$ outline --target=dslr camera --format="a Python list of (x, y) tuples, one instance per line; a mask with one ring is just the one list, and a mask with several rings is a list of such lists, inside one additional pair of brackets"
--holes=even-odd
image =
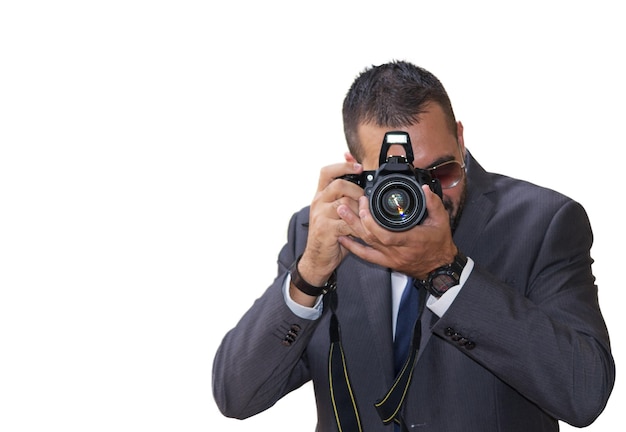
[[(364, 189), (365, 195), (369, 197), (370, 211), (379, 225), (391, 231), (406, 231), (421, 223), (427, 216), (425, 195), (422, 186), (427, 184), (433, 192), (442, 198), (442, 191), (439, 181), (431, 177), (430, 172), (413, 167), (414, 156), (409, 134), (402, 131), (390, 131), (385, 134), (379, 158), (379, 169), (372, 171), (365, 171), (360, 174), (347, 174), (340, 178), (356, 184)], [(406, 155), (398, 156), (388, 156), (390, 146), (401, 145), (404, 149)]]

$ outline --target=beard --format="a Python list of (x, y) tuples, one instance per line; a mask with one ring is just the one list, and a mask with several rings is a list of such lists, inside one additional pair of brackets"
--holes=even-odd
[(464, 182), (462, 192), (458, 203), (453, 202), (453, 201), (444, 195), (443, 200), (444, 207), (447, 211), (449, 215), (450, 228), (453, 234), (460, 220), (466, 197), (466, 185)]

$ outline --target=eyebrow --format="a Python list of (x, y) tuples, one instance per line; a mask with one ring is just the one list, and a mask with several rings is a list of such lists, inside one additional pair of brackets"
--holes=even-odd
[(451, 155), (447, 155), (440, 157), (433, 162), (424, 169), (430, 169), (442, 164), (446, 162), (449, 162), (455, 160), (455, 156)]

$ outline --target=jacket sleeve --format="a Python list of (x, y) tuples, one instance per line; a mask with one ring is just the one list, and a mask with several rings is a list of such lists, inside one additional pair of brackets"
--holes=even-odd
[[(507, 240), (511, 246), (517, 239), (517, 249), (529, 248), (525, 253), (515, 252), (516, 259), (500, 259), (504, 268), (500, 274), (486, 271), (480, 264), (476, 265), (459, 296), (433, 328), (433, 332), (456, 346), (503, 381), (554, 417), (578, 427), (586, 426), (593, 422), (603, 410), (614, 385), (615, 371), (607, 329), (599, 308), (597, 290), (591, 268), (593, 261), (590, 256), (592, 233), (586, 213), (578, 203), (568, 200), (556, 211), (543, 232), (538, 234), (540, 240), (536, 246), (526, 246), (523, 238)], [(469, 340), (473, 349), (468, 350), (458, 344), (459, 337), (467, 344)], [(524, 259), (524, 253), (534, 258)]]
[(303, 319), (292, 313), (285, 303), (282, 289), (288, 269), (304, 245), (302, 237), (306, 238), (303, 219), (307, 216), (301, 213), (293, 216), (289, 224), (288, 241), (279, 254), (277, 277), (261, 296), (244, 315), (235, 327), (225, 335), (214, 357), (212, 381), (214, 398), (220, 410), (225, 416), (243, 419), (258, 413), (272, 406), (284, 395), (306, 383), (310, 378), (307, 365), (305, 349), (317, 322)]

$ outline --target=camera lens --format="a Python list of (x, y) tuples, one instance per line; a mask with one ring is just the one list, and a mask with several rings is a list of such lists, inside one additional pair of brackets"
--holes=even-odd
[(387, 177), (381, 182), (375, 186), (370, 199), (370, 205), (372, 214), (380, 225), (392, 231), (402, 231), (410, 229), (421, 222), (425, 216), (426, 211), (425, 206), (425, 196), (419, 184), (413, 178), (402, 176)]

